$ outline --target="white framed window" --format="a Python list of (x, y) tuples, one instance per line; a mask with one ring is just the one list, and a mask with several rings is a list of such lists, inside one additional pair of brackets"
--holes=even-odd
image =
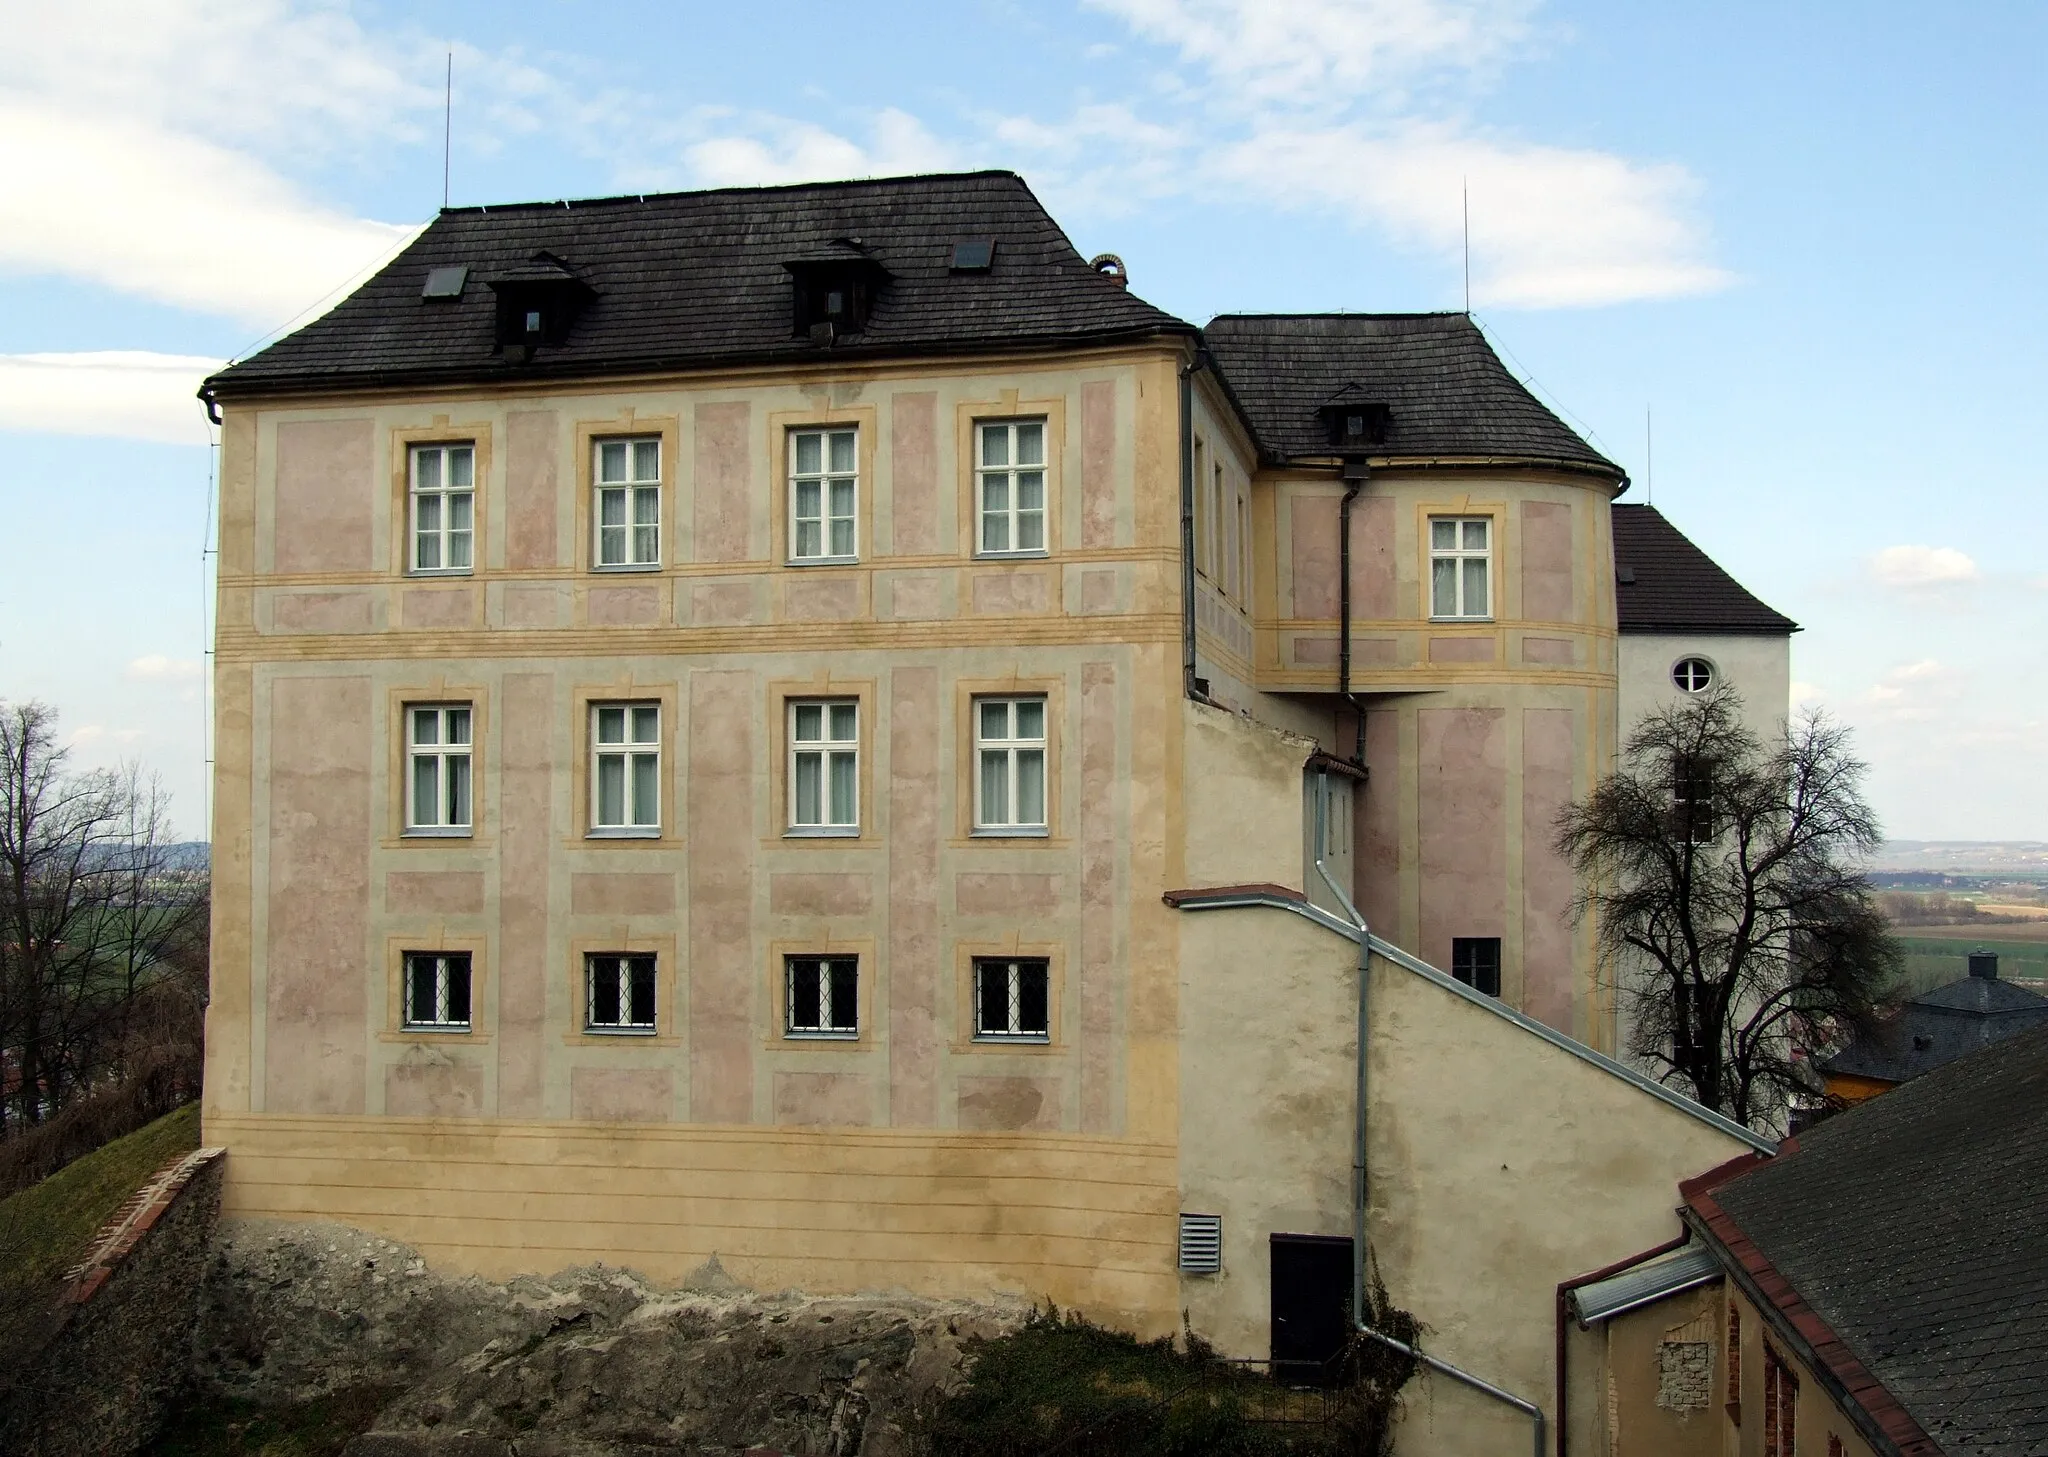
[(973, 965), (975, 984), (975, 1040), (1042, 1042), (1049, 1041), (1050, 1015), (1049, 996), (1050, 964), (1046, 958), (976, 958)]
[(595, 444), (595, 481), (593, 493), (595, 564), (599, 569), (652, 567), (660, 563), (661, 508), (660, 437), (598, 440)]
[(1046, 700), (1043, 696), (978, 698), (974, 701), (976, 745), (975, 827), (978, 832), (1008, 834), (1042, 834), (1046, 832), (1047, 758)]
[(407, 705), (405, 709), (407, 742), (406, 833), (416, 835), (467, 835), (472, 829), (472, 711), (469, 705)]
[(1487, 517), (1434, 517), (1430, 519), (1431, 618), (1439, 619), (1488, 619), (1492, 616), (1490, 596), (1491, 542), (1491, 519)]
[(796, 1038), (853, 1038), (858, 1036), (858, 958), (852, 957), (789, 956), (785, 958), (785, 1036)]
[(858, 448), (855, 428), (793, 430), (790, 436), (790, 558), (794, 561), (850, 561), (857, 558)]
[(1688, 656), (1678, 660), (1672, 667), (1672, 681), (1683, 693), (1694, 694), (1704, 692), (1712, 686), (1715, 680), (1715, 671), (1712, 663), (1703, 657)]
[(977, 497), (979, 521), (977, 555), (1040, 555), (1047, 551), (1046, 510), (1046, 421), (1040, 419), (978, 423)]
[(594, 834), (654, 836), (660, 832), (660, 705), (653, 703), (592, 704), (591, 711), (591, 829)]
[(586, 1032), (648, 1035), (656, 1031), (656, 956), (644, 953), (591, 953), (585, 957)]
[(413, 445), (410, 453), (411, 571), (418, 573), (467, 573), (473, 570), (474, 502), (474, 445), (465, 444)]
[(853, 834), (858, 832), (858, 704), (850, 700), (793, 700), (788, 704), (789, 734), (789, 830), (797, 834)]
[(471, 1026), (471, 955), (467, 952), (405, 952), (403, 1027), (412, 1030), (468, 1032)]

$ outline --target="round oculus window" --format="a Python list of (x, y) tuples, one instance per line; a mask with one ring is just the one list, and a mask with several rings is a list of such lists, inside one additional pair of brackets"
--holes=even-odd
[(1709, 688), (1715, 680), (1715, 670), (1709, 661), (1700, 657), (1686, 657), (1677, 661), (1672, 668), (1672, 681), (1682, 691), (1688, 693), (1700, 693)]

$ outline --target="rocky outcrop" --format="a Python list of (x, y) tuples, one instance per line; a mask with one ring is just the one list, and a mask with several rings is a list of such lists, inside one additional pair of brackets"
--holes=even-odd
[(740, 1452), (753, 1446), (825, 1457), (903, 1457), (915, 1413), (959, 1382), (967, 1340), (998, 1335), (1022, 1321), (1028, 1308), (886, 1297), (821, 1298), (741, 1291), (712, 1260), (682, 1290), (659, 1290), (624, 1268), (592, 1266), (502, 1284), (437, 1274), (407, 1247), (339, 1226), (246, 1223), (225, 1225), (208, 1272), (196, 1342), (197, 1376), (206, 1391), (272, 1405), (297, 1404), (347, 1389), (381, 1388), (397, 1393), (348, 1452), (355, 1457), (637, 1457)]

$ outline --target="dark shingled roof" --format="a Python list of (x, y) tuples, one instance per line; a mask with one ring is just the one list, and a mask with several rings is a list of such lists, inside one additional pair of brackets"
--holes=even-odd
[(1362, 397), (1390, 405), (1391, 413), (1385, 454), (1400, 457), (1440, 455), (1506, 457), (1564, 464), (1621, 478), (1624, 473), (1589, 446), (1530, 393), (1504, 366), (1479, 328), (1463, 313), (1416, 314), (1221, 315), (1202, 330), (1221, 374), (1247, 416), (1269, 461), (1330, 457), (1333, 453), (1316, 412), (1347, 386), (1356, 384)]
[(2037, 1028), (1950, 1064), (1803, 1132), (1785, 1152), (1714, 1187), (1688, 1186), (1688, 1199), (1732, 1254), (1746, 1241), (1883, 1389), (1858, 1398), (1867, 1411), (1891, 1398), (1951, 1457), (2037, 1457), (2048, 1450), (2048, 1028)]
[(1612, 507), (1618, 625), (1621, 632), (1695, 632), (1725, 634), (1782, 635), (1799, 631), (1798, 625), (1751, 594), (1650, 505), (1616, 505)]
[[(571, 376), (736, 363), (1074, 346), (1196, 331), (1089, 267), (1020, 177), (1004, 171), (444, 210), (395, 260), (325, 316), (213, 377), (208, 386), (220, 396), (340, 387)], [(864, 332), (827, 346), (794, 337), (791, 279), (785, 261), (834, 256), (834, 241), (855, 238), (890, 275)], [(518, 348), (496, 351), (492, 280), (525, 277), (539, 252), (554, 254), (595, 291), (566, 340), (523, 364)], [(431, 268), (468, 264), (469, 281), (458, 301), (421, 301), (421, 289)], [(991, 269), (954, 273), (949, 265), (956, 240), (997, 240)]]
[(1822, 1063), (1823, 1072), (1903, 1082), (2022, 1031), (2048, 1023), (2048, 998), (1993, 977), (1967, 976), (1914, 998), (1876, 1030)]

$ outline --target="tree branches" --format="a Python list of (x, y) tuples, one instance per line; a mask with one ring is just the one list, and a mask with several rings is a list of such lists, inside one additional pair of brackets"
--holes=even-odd
[(1804, 1084), (1798, 1058), (1835, 1044), (1874, 1021), (1903, 961), (1860, 866), (1882, 839), (1876, 818), (1860, 793), (1865, 767), (1851, 754), (1847, 729), (1817, 713), (1798, 720), (1783, 740), (1766, 746), (1742, 723), (1740, 699), (1718, 689), (1654, 713), (1632, 733), (1615, 772), (1559, 817), (1557, 843), (1585, 886), (1574, 911), (1595, 924), (1602, 963), (1618, 991), (1628, 1027), (1628, 1052), (1660, 1078), (1708, 1106), (1755, 1127), (1775, 1126)]

